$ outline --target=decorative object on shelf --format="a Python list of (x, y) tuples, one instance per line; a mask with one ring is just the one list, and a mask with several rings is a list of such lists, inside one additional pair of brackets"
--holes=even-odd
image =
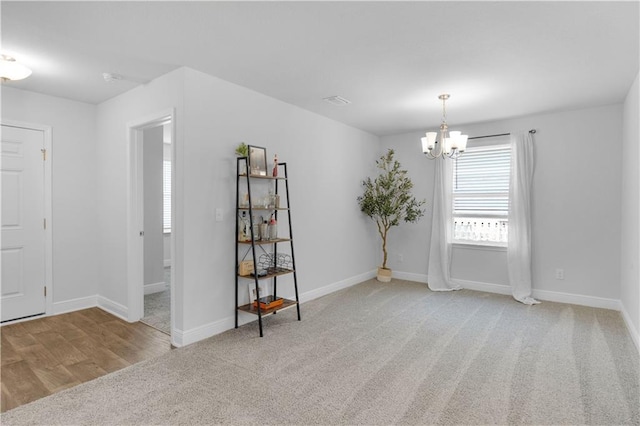
[(5, 55), (0, 55), (0, 79), (2, 82), (11, 81), (15, 81), (24, 79), (30, 76), (32, 73), (31, 69), (22, 64), (17, 62), (13, 57)]
[(240, 156), (241, 157), (247, 157), (248, 155), (248, 146), (243, 142), (242, 142), (236, 147), (235, 151), (236, 155)]
[[(250, 303), (252, 303), (256, 301), (258, 297), (257, 297), (255, 284), (251, 283), (248, 286), (249, 295), (249, 299)], [(267, 295), (267, 291), (266, 283), (260, 282), (258, 285), (260, 293), (260, 298), (261, 298)]]
[(438, 132), (427, 132), (425, 137), (421, 138), (423, 152), (427, 158), (432, 159), (445, 156), (454, 159), (460, 156), (466, 149), (468, 135), (464, 135), (459, 131), (449, 131), (446, 119), (446, 109), (445, 102), (450, 98), (450, 94), (441, 94), (438, 98), (442, 100), (442, 122), (440, 126), (439, 139), (438, 138)]
[(246, 192), (240, 194), (239, 205), (242, 209), (243, 208), (249, 207), (249, 204), (248, 193)]
[(267, 202), (265, 203), (267, 208), (271, 209), (275, 208), (275, 201), (276, 201), (275, 197), (276, 197), (272, 190), (270, 189), (267, 196)]
[(259, 270), (266, 270), (268, 274), (279, 273), (285, 271), (291, 271), (293, 267), (293, 263), (292, 258), (290, 255), (282, 253), (268, 253), (260, 255), (259, 260), (257, 265)]
[(278, 173), (278, 162), (277, 153), (274, 157), (272, 175), (273, 177), (277, 177)]
[(246, 211), (242, 211), (242, 215), (239, 219), (238, 230), (238, 241), (242, 241), (246, 242), (251, 240), (249, 219), (247, 216)]
[(283, 305), (284, 299), (282, 298), (274, 298), (274, 296), (267, 296), (259, 298), (261, 299), (257, 300), (253, 301), (254, 308), (258, 308), (258, 301), (260, 304), (260, 308), (265, 310), (274, 308)]
[(378, 269), (377, 279), (382, 282), (389, 282), (391, 278), (391, 270), (387, 268), (387, 236), (391, 227), (399, 225), (401, 220), (405, 222), (415, 223), (424, 215), (424, 211), (421, 207), (426, 201), (419, 201), (410, 193), (413, 186), (411, 179), (407, 175), (407, 171), (402, 169), (400, 163), (394, 159), (394, 151), (390, 149), (376, 161), (380, 174), (372, 181), (370, 177), (363, 181), (364, 193), (357, 199), (361, 210), (375, 222), (382, 240), (383, 262)]
[(265, 241), (269, 239), (268, 224), (266, 221), (261, 221), (259, 225), (260, 241)]
[(267, 163), (266, 148), (249, 145), (248, 148), (249, 153), (248, 160), (249, 167), (250, 171), (250, 175), (255, 176), (267, 176)]
[(274, 215), (272, 215), (271, 220), (270, 218), (268, 229), (269, 227), (269, 240), (273, 240), (277, 239), (277, 224)]
[(240, 262), (238, 274), (242, 276), (248, 276), (252, 274), (254, 270), (254, 261), (252, 260), (244, 260)]

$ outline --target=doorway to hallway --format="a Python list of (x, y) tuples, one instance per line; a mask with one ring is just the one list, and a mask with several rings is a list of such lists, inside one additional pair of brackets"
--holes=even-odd
[(173, 226), (174, 192), (173, 194), (175, 170), (173, 166), (174, 150), (174, 109), (129, 124), (130, 136), (130, 172), (129, 176), (130, 192), (128, 215), (128, 281), (129, 321), (140, 321), (170, 335), (173, 329), (173, 320), (174, 307), (172, 295), (175, 294), (175, 269), (173, 264), (175, 241)]

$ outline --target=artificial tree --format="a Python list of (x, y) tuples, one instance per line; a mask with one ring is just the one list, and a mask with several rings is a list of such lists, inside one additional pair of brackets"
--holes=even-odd
[(376, 179), (366, 178), (362, 183), (365, 192), (357, 199), (361, 210), (375, 222), (382, 241), (383, 261), (382, 266), (378, 268), (378, 281), (390, 281), (391, 273), (387, 265), (388, 256), (387, 247), (387, 238), (389, 230), (393, 227), (399, 225), (401, 220), (405, 222), (415, 223), (424, 215), (424, 211), (421, 207), (425, 204), (425, 200), (418, 201), (411, 193), (413, 186), (411, 179), (407, 175), (407, 171), (401, 168), (400, 163), (394, 159), (394, 150), (390, 149), (375, 162), (379, 171)]

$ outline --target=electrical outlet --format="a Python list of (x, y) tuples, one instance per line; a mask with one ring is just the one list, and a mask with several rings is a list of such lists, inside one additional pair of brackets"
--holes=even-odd
[(558, 268), (556, 269), (555, 278), (558, 280), (564, 280), (564, 269), (560, 268)]
[(397, 259), (398, 257), (398, 262), (402, 263), (404, 261), (404, 257), (403, 254), (398, 254)]

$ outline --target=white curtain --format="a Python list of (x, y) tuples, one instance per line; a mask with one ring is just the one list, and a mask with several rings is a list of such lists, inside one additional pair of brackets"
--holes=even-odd
[(435, 180), (433, 202), (433, 211), (428, 272), (428, 286), (433, 291), (447, 291), (462, 289), (459, 285), (451, 280), (452, 235), (452, 179), (451, 160), (444, 158), (435, 159)]
[(509, 190), (509, 209), (508, 214), (509, 230), (507, 254), (508, 266), (508, 274), (513, 296), (516, 300), (529, 305), (540, 303), (532, 297), (531, 248), (531, 189), (534, 167), (533, 144), (532, 135), (528, 132), (512, 133), (510, 138), (511, 154), (511, 166)]

